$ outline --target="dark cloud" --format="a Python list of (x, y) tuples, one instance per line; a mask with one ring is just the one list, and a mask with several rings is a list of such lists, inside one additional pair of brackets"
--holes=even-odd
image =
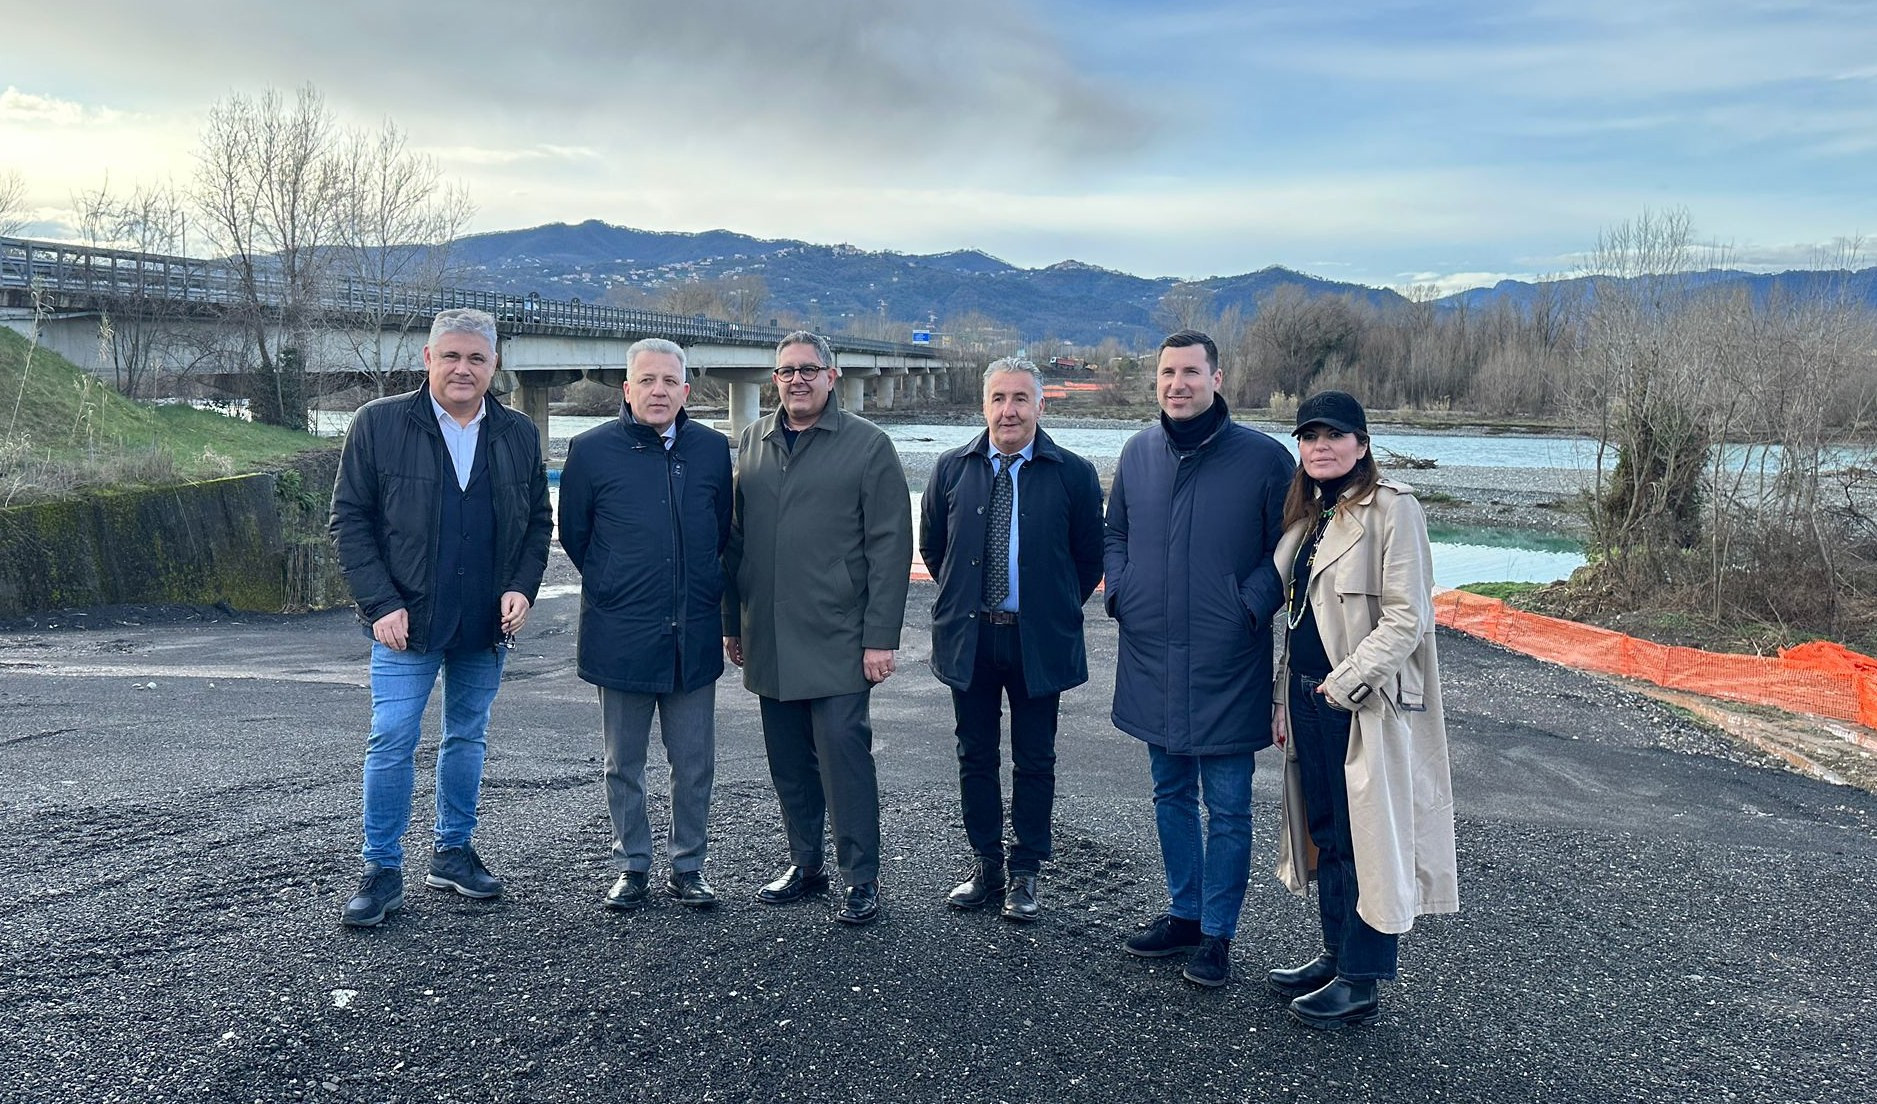
[(480, 131), (510, 142), (523, 133), (542, 143), (603, 148), (645, 140), (824, 153), (831, 171), (845, 159), (895, 159), (918, 166), (993, 159), (1027, 168), (1139, 151), (1154, 126), (1149, 112), (1130, 99), (1120, 74), (1087, 72), (1058, 36), (1019, 6), (999, 0), (782, 0), (676, 3), (647, 0), (579, 0), (534, 6), (482, 0), (433, 5), (335, 0), (316, 6), (217, 1), (153, 6), (140, 0), (74, 0), (34, 30), (97, 64), (127, 64), (134, 57), (209, 101), (229, 91), (312, 82), (351, 113), (387, 114), (410, 129), (440, 123), (459, 142)]

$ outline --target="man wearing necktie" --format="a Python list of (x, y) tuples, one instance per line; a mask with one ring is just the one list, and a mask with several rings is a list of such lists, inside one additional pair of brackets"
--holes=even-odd
[[(1028, 361), (1009, 358), (992, 363), (984, 375), (985, 434), (940, 456), (923, 497), (920, 535), (921, 555), (938, 588), (932, 627), (934, 674), (953, 690), (963, 821), (975, 859), (970, 876), (946, 898), (953, 907), (970, 910), (1001, 900), (1003, 917), (1025, 922), (1039, 915), (1036, 885), (1042, 862), (1050, 858), (1056, 734), (1060, 693), (1088, 680), (1081, 608), (1101, 578), (1103, 543), (1100, 484), (1092, 464), (1054, 443), (1036, 424), (1043, 405), (1041, 371)], [(1012, 847), (1006, 852), (999, 755), (1001, 711), (1006, 697), (1010, 707), (1012, 778), (1010, 809)]]

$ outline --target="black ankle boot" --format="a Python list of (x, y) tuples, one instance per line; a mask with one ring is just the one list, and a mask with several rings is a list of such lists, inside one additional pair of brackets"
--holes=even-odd
[(1374, 980), (1352, 981), (1336, 978), (1320, 989), (1292, 1001), (1289, 1006), (1290, 1014), (1305, 1025), (1324, 1030), (1334, 1030), (1363, 1023), (1378, 1014), (1377, 984)]
[(1318, 990), (1334, 979), (1336, 975), (1336, 960), (1324, 953), (1296, 968), (1270, 970), (1267, 974), (1267, 981), (1270, 987), (1289, 1000)]

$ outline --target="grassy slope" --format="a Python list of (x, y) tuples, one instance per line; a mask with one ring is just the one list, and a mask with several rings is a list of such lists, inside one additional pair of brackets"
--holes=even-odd
[(7, 328), (0, 327), (0, 441), (25, 446), (35, 458), (59, 460), (160, 449), (172, 455), (177, 475), (190, 479), (227, 473), (265, 469), (305, 450), (335, 447), (336, 442), (292, 430), (255, 424), (183, 406), (155, 407), (125, 399), (101, 381)]

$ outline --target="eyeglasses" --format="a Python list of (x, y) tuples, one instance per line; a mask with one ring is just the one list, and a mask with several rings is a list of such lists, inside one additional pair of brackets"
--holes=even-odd
[(798, 376), (805, 382), (812, 382), (826, 367), (819, 364), (802, 364), (776, 367), (773, 373), (776, 378), (784, 382), (794, 381)]

